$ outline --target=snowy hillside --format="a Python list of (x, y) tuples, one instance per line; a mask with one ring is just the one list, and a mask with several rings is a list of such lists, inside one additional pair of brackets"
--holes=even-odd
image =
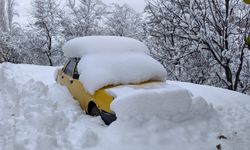
[[(72, 99), (66, 88), (55, 83), (54, 76), (55, 67), (50, 67), (30, 65), (18, 65), (6, 63), (0, 65), (0, 150), (60, 150), (77, 150), (84, 149), (97, 150), (101, 149), (110, 150), (125, 150), (129, 149), (140, 150), (151, 150), (155, 149), (160, 150), (202, 150), (215, 150), (217, 145), (221, 144), (222, 148), (228, 150), (248, 150), (250, 146), (250, 97), (239, 93), (217, 88), (173, 81), (166, 81), (169, 86), (179, 86), (188, 90), (193, 94), (193, 99), (187, 104), (179, 104), (173, 101), (171, 107), (167, 107), (164, 113), (169, 112), (178, 115), (165, 117), (157, 116), (137, 117), (132, 117), (125, 119), (118, 119), (107, 127), (99, 117), (95, 118), (85, 115), (76, 101)], [(220, 140), (219, 136), (227, 138)], [(204, 101), (196, 101), (197, 98)], [(153, 114), (149, 112), (145, 114)], [(186, 109), (184, 111), (179, 109)], [(178, 104), (178, 107), (174, 105)]]

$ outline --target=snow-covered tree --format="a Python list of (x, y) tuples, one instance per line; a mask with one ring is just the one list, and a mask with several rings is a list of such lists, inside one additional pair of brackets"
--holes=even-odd
[(10, 62), (13, 55), (12, 55), (14, 51), (12, 46), (10, 44), (11, 36), (6, 32), (0, 32), (0, 63), (8, 61), (6, 62)]
[(117, 36), (123, 36), (132, 37), (138, 39), (142, 39), (143, 37), (143, 22), (141, 14), (138, 13), (129, 6), (130, 5), (124, 4), (125, 5), (112, 4), (109, 8), (109, 12), (107, 16), (105, 17), (106, 21), (103, 23), (105, 23), (105, 27), (107, 34)]
[[(168, 11), (164, 8), (167, 4), (167, 0), (165, 3), (162, 1), (157, 1), (157, 3), (150, 2), (145, 10), (146, 12), (145, 17), (146, 15), (146, 24), (147, 42), (151, 50), (153, 56), (159, 60), (164, 65), (168, 72), (168, 78), (176, 80), (187, 81), (197, 83), (207, 83), (207, 78), (209, 70), (209, 63), (207, 58), (210, 55), (204, 55), (204, 53), (199, 51), (195, 45), (193, 45), (193, 41), (185, 40), (179, 38), (174, 35), (178, 32), (177, 26), (172, 24), (174, 23), (178, 25), (179, 21), (178, 21), (176, 16), (171, 13), (171, 11)], [(173, 11), (179, 10), (174, 6), (170, 6), (171, 2), (168, 3)], [(163, 5), (159, 5), (162, 3)]]
[[(186, 74), (185, 68), (186, 60), (190, 61), (191, 68), (199, 67), (195, 64), (198, 62), (202, 62), (201, 67), (197, 70), (199, 74), (205, 71), (205, 78), (210, 81), (206, 83), (225, 87), (231, 90), (242, 90), (248, 87), (249, 82), (243, 80), (242, 74), (247, 69), (245, 65), (249, 60), (247, 48), (244, 40), (249, 33), (249, 23), (250, 15), (249, 8), (239, 0), (156, 0), (148, 0), (146, 9), (148, 29), (149, 36), (153, 42), (154, 50), (158, 52), (156, 54), (163, 62), (167, 61), (167, 65), (169, 64), (175, 67), (168, 69), (176, 73), (176, 66), (172, 64), (177, 60), (181, 62), (181, 73), (180, 77)], [(200, 54), (198, 60), (193, 55)], [(194, 80), (197, 75), (190, 77)]]
[(10, 31), (12, 27), (14, 12), (14, 6), (15, 0), (0, 0), (0, 30), (6, 32), (6, 31)]
[(102, 19), (106, 12), (105, 7), (106, 9), (106, 7), (102, 1), (98, 0), (81, 0), (77, 1), (73, 0), (67, 0), (67, 4), (66, 8), (69, 13), (70, 14), (66, 13), (63, 17), (63, 33), (67, 39), (70, 39), (76, 37), (82, 36), (86, 36), (100, 34), (100, 28), (101, 30), (100, 24)]
[(32, 11), (31, 13), (32, 17), (32, 21), (31, 26), (37, 37), (36, 36), (37, 43), (38, 44), (34, 45), (34, 49), (37, 49), (38, 53), (39, 53), (47, 58), (47, 61), (50, 66), (54, 65), (54, 64), (57, 59), (53, 59), (56, 57), (60, 57), (62, 53), (61, 52), (60, 44), (61, 44), (60, 34), (61, 30), (61, 15), (62, 13), (60, 9), (59, 4), (57, 0), (33, 0), (32, 3)]
[(11, 62), (15, 62), (15, 59), (14, 54), (15, 56), (15, 51), (13, 43), (15, 41), (13, 37), (11, 36), (15, 33), (12, 30), (14, 23), (13, 24), (14, 8), (14, 0), (0, 0), (0, 62), (6, 61)]

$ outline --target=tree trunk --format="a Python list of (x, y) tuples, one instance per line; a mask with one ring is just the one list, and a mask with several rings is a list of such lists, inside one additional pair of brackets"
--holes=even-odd
[(5, 32), (7, 31), (6, 21), (6, 17), (5, 4), (5, 0), (0, 0), (0, 30), (1, 30)]

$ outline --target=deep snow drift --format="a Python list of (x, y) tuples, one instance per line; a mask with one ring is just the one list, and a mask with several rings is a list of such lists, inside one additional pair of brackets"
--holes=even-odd
[(186, 89), (175, 86), (168, 84), (159, 83), (155, 82), (156, 83), (148, 83), (143, 85), (143, 88), (139, 88), (135, 85), (123, 85), (107, 89), (107, 91), (116, 97), (112, 103), (111, 108), (116, 114), (119, 119), (125, 121), (129, 121), (133, 119), (140, 120), (144, 122), (156, 117), (162, 120), (167, 120), (171, 122), (182, 122), (196, 118), (202, 118), (206, 120), (212, 116), (214, 111), (212, 107), (208, 105), (206, 101), (201, 97), (195, 97)]
[[(183, 114), (178, 117), (171, 115), (165, 118), (157, 115), (144, 119), (144, 117), (132, 117), (126, 119), (126, 115), (120, 114), (121, 118), (114, 122), (109, 126), (105, 126), (99, 117), (95, 118), (85, 115), (80, 108), (79, 104), (71, 97), (66, 88), (56, 84), (53, 79), (54, 72), (56, 68), (28, 65), (1, 64), (0, 67), (0, 83), (0, 149), (7, 150), (34, 150), (32, 149), (45, 150), (50, 149), (55, 150), (59, 149), (72, 150), (88, 149), (95, 150), (104, 149), (115, 150), (140, 149), (149, 150), (156, 149), (163, 150), (167, 149), (172, 150), (180, 150), (184, 149), (191, 150), (206, 150), (216, 149), (216, 145), (221, 144), (223, 149), (230, 150), (240, 149), (241, 150), (248, 150), (250, 146), (250, 97), (231, 91), (210, 87), (178, 82), (167, 81), (167, 85), (175, 87), (177, 85), (190, 90), (193, 95), (187, 94), (190, 99), (183, 105), (174, 106), (165, 109), (171, 114), (178, 112)], [(228, 139), (218, 139), (218, 135), (224, 135)], [(198, 97), (199, 93), (204, 98)], [(179, 108), (174, 111), (174, 107)], [(226, 103), (230, 100), (230, 104)], [(174, 102), (170, 104), (178, 104)]]
[(201, 96), (206, 99), (207, 102), (211, 103), (215, 106), (223, 106), (232, 107), (236, 105), (236, 102), (238, 106), (241, 105), (243, 105), (250, 102), (250, 97), (247, 95), (233, 91), (230, 91), (225, 89), (219, 88), (203, 85), (199, 85), (188, 83), (183, 82), (167, 81), (167, 83), (178, 86), (182, 87), (191, 91), (196, 96)]

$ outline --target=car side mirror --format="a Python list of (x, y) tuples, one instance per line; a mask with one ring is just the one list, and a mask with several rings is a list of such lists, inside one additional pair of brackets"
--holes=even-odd
[(79, 79), (79, 76), (81, 75), (77, 74), (73, 74), (73, 78), (75, 79)]

